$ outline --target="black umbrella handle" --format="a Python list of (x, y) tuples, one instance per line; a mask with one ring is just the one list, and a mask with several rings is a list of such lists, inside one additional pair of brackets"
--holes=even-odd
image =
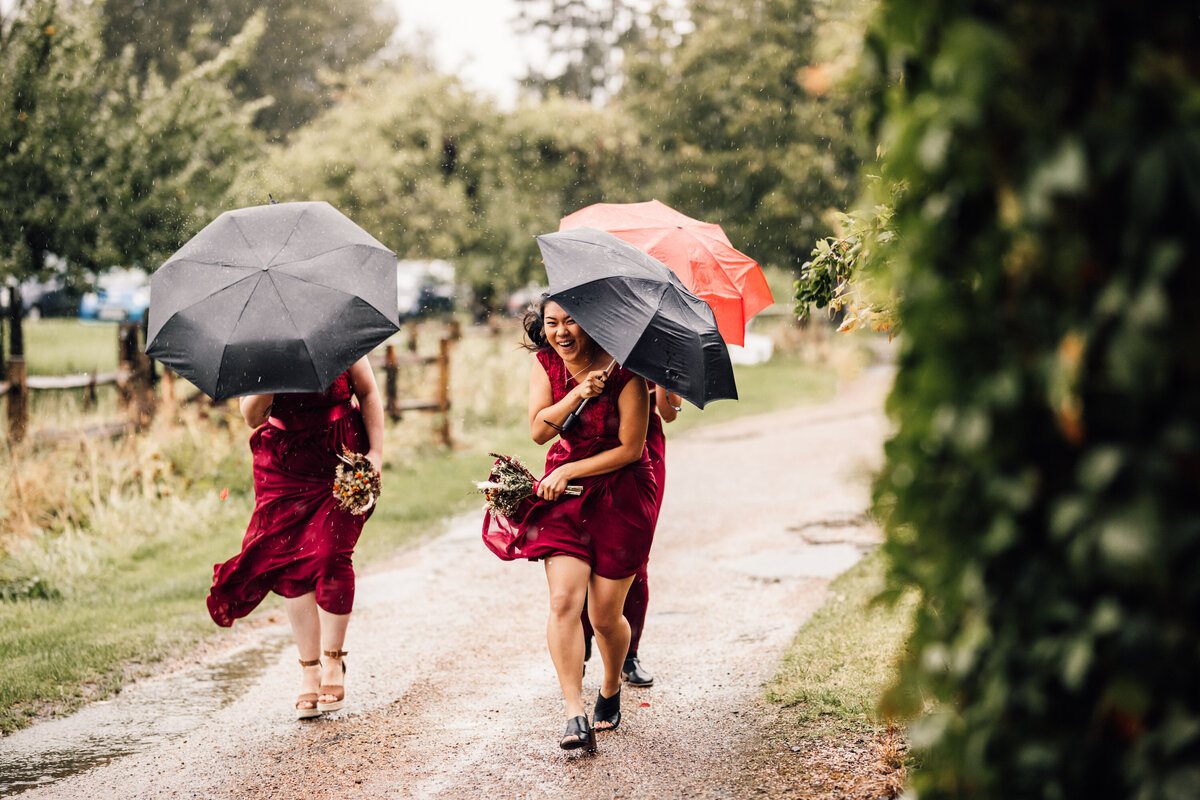
[[(584, 398), (578, 407), (565, 418), (561, 426), (554, 425), (553, 423), (546, 423), (563, 435), (577, 425), (582, 411), (586, 406), (590, 398)], [(604, 370), (605, 375), (609, 374), (616, 362), (614, 358)]]

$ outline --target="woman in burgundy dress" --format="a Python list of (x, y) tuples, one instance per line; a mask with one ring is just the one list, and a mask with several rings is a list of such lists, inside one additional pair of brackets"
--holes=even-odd
[(383, 409), (372, 369), (364, 356), (322, 393), (257, 395), (240, 398), (240, 409), (247, 423), (256, 429), (251, 437), (256, 504), (239, 555), (214, 567), (214, 581), (206, 602), (211, 616), (218, 625), (227, 626), (250, 613), (270, 591), (282, 595), (303, 668), (300, 696), (295, 706), (298, 718), (309, 718), (344, 706), (344, 640), (354, 597), (353, 549), (369, 514), (355, 515), (339, 508), (331, 490), (343, 448), (364, 454), (377, 471), (382, 465)]
[[(645, 452), (649, 397), (645, 380), (619, 367), (606, 371), (611, 359), (556, 302), (545, 300), (541, 310), (526, 315), (526, 331), (538, 362), (531, 373), (529, 411), (531, 436), (540, 444), (558, 437), (564, 420), (586, 400), (578, 425), (563, 433), (549, 450), (537, 500), (526, 503), (511, 517), (486, 514), (483, 526), (483, 542), (502, 559), (543, 560), (549, 589), (548, 646), (565, 700), (568, 723), (560, 744), (563, 750), (595, 745), (582, 700), (584, 638), (579, 616), (586, 600), (605, 671), (594, 711), (595, 730), (614, 730), (620, 722), (621, 668), (629, 646), (630, 627), (621, 612), (631, 582), (649, 554), (656, 514), (654, 474)], [(567, 484), (583, 487), (580, 496), (563, 496)]]

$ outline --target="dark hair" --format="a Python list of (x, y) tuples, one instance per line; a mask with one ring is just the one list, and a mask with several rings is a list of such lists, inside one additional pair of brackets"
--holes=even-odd
[(542, 294), (537, 300), (530, 304), (523, 317), (523, 324), (526, 334), (526, 341), (521, 344), (530, 351), (536, 352), (549, 347), (549, 342), (544, 331), (544, 307), (549, 295)]

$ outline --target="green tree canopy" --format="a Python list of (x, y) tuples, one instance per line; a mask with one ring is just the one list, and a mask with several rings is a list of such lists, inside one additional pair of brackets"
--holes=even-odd
[(678, 4), (660, 0), (516, 0), (520, 11), (516, 22), (518, 33), (542, 38), (550, 57), (547, 63), (529, 64), (523, 84), (543, 99), (553, 94), (585, 100), (607, 100), (619, 90), (623, 82), (625, 58), (679, 43), (678, 29), (687, 13)]
[(271, 97), (274, 102), (259, 108), (254, 123), (274, 137), (286, 136), (325, 109), (343, 83), (338, 76), (377, 56), (396, 28), (396, 17), (390, 5), (378, 0), (271, 0), (265, 3), (248, 0), (165, 0), (150, 4), (140, 0), (104, 0), (101, 32), (106, 52), (113, 58), (132, 46), (138, 74), (143, 76), (153, 69), (170, 82), (188, 69), (195, 53), (201, 59), (211, 59), (235, 37), (254, 14), (261, 14), (266, 24), (257, 48), (237, 70), (233, 83), (236, 96), (245, 101)]
[[(236, 102), (226, 85), (239, 63), (251, 53), (262, 28), (262, 19), (252, 17), (245, 30), (212, 60), (192, 65), (169, 86), (152, 74), (139, 80), (128, 59), (108, 59), (100, 47), (94, 6), (39, 0), (19, 6), (0, 32), (0, 222), (0, 277), (20, 280), (41, 275), (48, 253), (61, 257), (75, 275), (130, 263), (151, 266), (181, 244), (212, 213), (232, 178), (238, 162), (252, 155), (260, 140), (248, 127), (255, 108)], [(20, 349), (19, 318), (16, 314), (12, 347)]]
[[(829, 231), (824, 216), (833, 209), (844, 208), (852, 195), (858, 163), (849, 123), (850, 99), (826, 86), (824, 60), (834, 58), (823, 49), (823, 21), (834, 13), (827, 5), (809, 0), (694, 0), (691, 15), (695, 29), (678, 45), (632, 58), (626, 69), (627, 83), (619, 98), (641, 119), (669, 165), (672, 179), (666, 201), (694, 216), (722, 224), (736, 246), (765, 263), (797, 270), (810, 252), (813, 240)], [(840, 3), (855, 10), (861, 2)], [(838, 7), (838, 20), (848, 14)]]
[(625, 115), (599, 110), (586, 103), (562, 98), (504, 112), (463, 87), (456, 79), (406, 66), (376, 71), (284, 146), (272, 148), (260, 164), (244, 173), (230, 203), (237, 205), (262, 203), (269, 191), (278, 200), (328, 200), (404, 258), (448, 258), (458, 263), (460, 278), (472, 284), (481, 295), (495, 297), (532, 279), (543, 278), (533, 234), (557, 230), (559, 218), (583, 205), (603, 199), (635, 199), (636, 188), (653, 186), (652, 170), (637, 125)]

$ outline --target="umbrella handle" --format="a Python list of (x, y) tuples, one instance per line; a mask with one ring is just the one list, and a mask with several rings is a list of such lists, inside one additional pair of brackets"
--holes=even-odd
[[(571, 412), (564, 420), (561, 426), (554, 425), (553, 423), (547, 423), (561, 434), (568, 432), (578, 423), (581, 413), (587, 404), (590, 398), (585, 398), (576, 409)], [(604, 370), (605, 376), (610, 373), (615, 364), (615, 357)]]

